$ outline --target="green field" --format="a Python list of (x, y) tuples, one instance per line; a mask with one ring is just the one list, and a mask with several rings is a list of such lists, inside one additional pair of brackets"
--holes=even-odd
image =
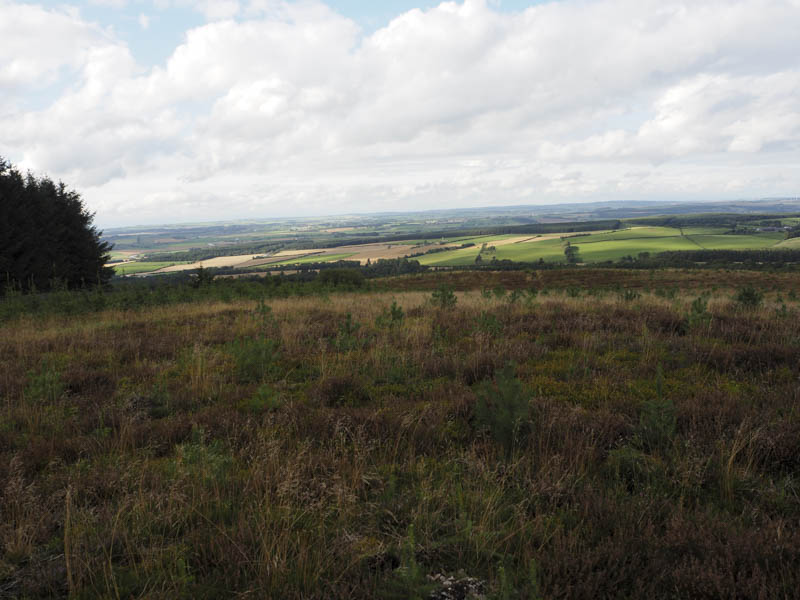
[(116, 275), (126, 275), (151, 272), (167, 267), (180, 264), (187, 264), (187, 261), (174, 261), (170, 262), (134, 262), (121, 265), (112, 265), (115, 271)]
[(290, 266), (300, 264), (327, 262), (332, 262), (341, 260), (345, 260), (353, 255), (353, 253), (342, 253), (338, 254), (316, 254), (307, 256), (300, 258), (264, 265), (264, 268), (269, 268), (279, 266)]
[[(536, 262), (541, 259), (547, 262), (565, 262), (564, 249), (567, 242), (579, 248), (580, 262), (594, 262), (615, 261), (627, 256), (636, 256), (644, 251), (653, 254), (668, 251), (683, 251), (705, 249), (736, 250), (749, 250), (776, 247), (797, 247), (800, 243), (782, 242), (784, 234), (780, 232), (736, 235), (723, 235), (726, 229), (717, 227), (692, 227), (683, 229), (683, 236), (680, 229), (668, 227), (633, 227), (614, 231), (605, 231), (584, 235), (566, 234), (562, 237), (539, 239), (498, 246), (491, 252), (483, 252), (482, 261), (507, 260), (519, 262)], [(432, 266), (462, 266), (474, 264), (482, 243), (506, 239), (513, 236), (487, 236), (483, 238), (472, 238), (459, 241), (472, 241), (478, 246), (427, 255), (419, 259), (421, 264)]]
[(689, 238), (677, 236), (655, 238), (628, 239), (619, 241), (579, 243), (575, 244), (579, 249), (581, 262), (600, 262), (610, 260), (618, 260), (626, 256), (635, 256), (642, 252), (648, 252), (652, 254), (667, 251), (697, 250), (701, 247), (692, 242)]
[[(616, 241), (634, 239), (664, 238), (680, 236), (680, 230), (674, 228), (664, 227), (644, 227), (639, 226), (612, 231), (592, 233), (588, 236), (573, 236), (577, 239), (568, 238), (574, 243), (581, 243), (581, 240), (586, 240), (590, 239), (594, 242), (609, 241)], [(571, 235), (565, 233), (565, 237)]]
[(480, 249), (480, 245), (473, 246), (475, 247), (464, 248), (448, 251), (434, 253), (414, 258), (423, 265), (436, 266), (451, 266), (472, 264)]
[(741, 235), (701, 235), (691, 236), (691, 239), (706, 249), (735, 250), (747, 250), (767, 248), (774, 246), (785, 239), (784, 233), (759, 233), (761, 234)]
[(780, 249), (800, 249), (800, 238), (790, 238), (780, 242), (775, 245), (775, 248)]

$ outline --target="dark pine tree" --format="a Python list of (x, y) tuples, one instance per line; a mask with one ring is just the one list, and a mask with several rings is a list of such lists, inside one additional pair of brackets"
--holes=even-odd
[(30, 174), (24, 176), (0, 157), (0, 276), (2, 280), (0, 294), (7, 289), (30, 291), (43, 291), (64, 287), (72, 289), (103, 284), (109, 280), (113, 272), (106, 265), (110, 245), (101, 241), (101, 233), (92, 224), (94, 215), (86, 209), (79, 194), (69, 189), (62, 182), (57, 184), (47, 177), (37, 178)]

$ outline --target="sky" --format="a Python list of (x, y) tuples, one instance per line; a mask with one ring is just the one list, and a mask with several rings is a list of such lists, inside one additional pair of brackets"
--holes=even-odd
[(622, 200), (723, 200), (800, 196), (800, 0), (469, 0), (446, 2), (327, 0), (90, 0), (86, 2), (0, 0), (0, 155), (21, 169), (62, 181), (80, 193), (100, 228), (145, 224), (469, 207)]

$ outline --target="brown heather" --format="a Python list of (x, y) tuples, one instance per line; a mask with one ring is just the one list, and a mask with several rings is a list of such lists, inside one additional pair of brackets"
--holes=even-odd
[[(254, 302), (198, 303), (77, 317), (22, 318), (0, 327), (0, 598), (324, 598), (427, 597), (432, 586), (426, 575), (464, 573), (485, 582), (488, 598), (797, 598), (800, 578), (800, 305), (785, 298), (797, 276), (734, 272), (597, 274), (598, 287), (587, 288), (573, 270), (535, 273), (461, 274), (394, 280), (380, 285), (419, 290)], [(437, 308), (431, 301), (431, 282), (444, 280), (460, 291), (454, 309)], [(740, 285), (757, 285), (768, 292), (761, 307), (747, 309), (732, 299)], [(507, 406), (523, 411), (504, 438), (502, 410)], [(495, 287), (539, 290), (514, 297)], [(393, 300), (405, 315), (390, 317)], [(707, 290), (705, 310), (694, 301)]]

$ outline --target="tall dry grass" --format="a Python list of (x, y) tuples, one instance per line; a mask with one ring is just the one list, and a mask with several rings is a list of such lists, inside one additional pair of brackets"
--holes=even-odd
[[(562, 291), (536, 280), (507, 293), (497, 279), (458, 293), (454, 309), (436, 308), (429, 290), (254, 301), (204, 302), (74, 317), (21, 318), (0, 329), (0, 597), (188, 597), (358, 598), (427, 596), (434, 585), (427, 576), (442, 573), (479, 579), (491, 596), (509, 598), (685, 597), (788, 598), (796, 595), (800, 570), (798, 369), (800, 365), (800, 307), (772, 290), (757, 309), (736, 303), (734, 288), (652, 287), (651, 292), (569, 286)], [(507, 404), (514, 422), (501, 422)], [(391, 318), (393, 300), (403, 311)]]

